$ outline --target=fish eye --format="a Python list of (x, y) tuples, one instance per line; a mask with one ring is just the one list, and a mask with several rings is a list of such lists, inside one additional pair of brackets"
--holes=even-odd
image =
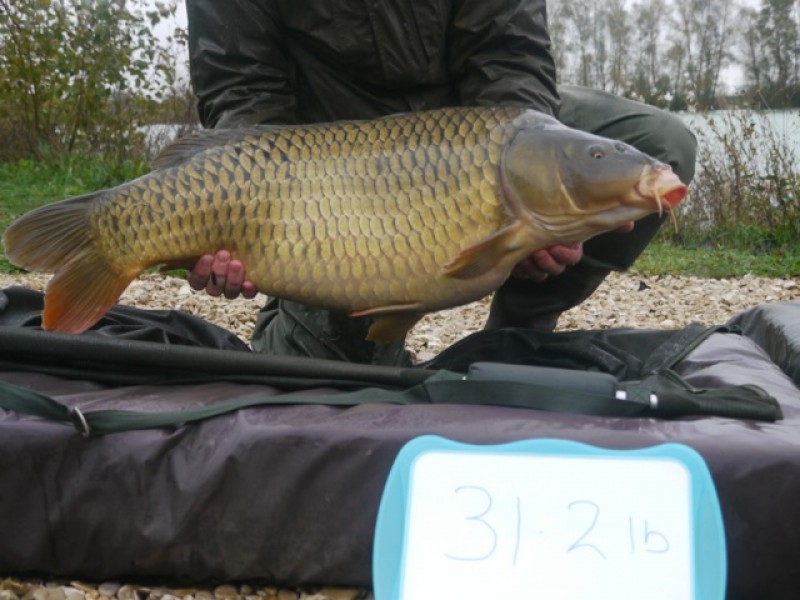
[(601, 159), (605, 157), (605, 152), (598, 146), (593, 146), (589, 148), (589, 154), (592, 158), (597, 159)]

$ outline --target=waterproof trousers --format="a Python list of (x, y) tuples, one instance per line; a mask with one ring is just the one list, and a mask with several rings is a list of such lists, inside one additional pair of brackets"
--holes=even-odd
[[(511, 277), (494, 294), (486, 328), (519, 327), (548, 331), (554, 328), (561, 313), (581, 303), (595, 291), (611, 270), (624, 270), (631, 266), (657, 232), (665, 216), (651, 215), (635, 223), (634, 231), (627, 233), (606, 233), (584, 243), (584, 257), (578, 265), (568, 268), (563, 274), (538, 282)], [(306, 356), (363, 363), (390, 365), (407, 365), (411, 360), (403, 342), (385, 345), (371, 343), (364, 340), (372, 320), (366, 318), (353, 319), (342, 313), (332, 312), (284, 300), (272, 299), (260, 312), (252, 339), (254, 351), (273, 354)], [(561, 104), (559, 119), (570, 127), (628, 143), (643, 152), (670, 165), (684, 183), (689, 183), (694, 175), (696, 146), (695, 137), (678, 117), (657, 108), (600, 91), (576, 86), (560, 86)]]

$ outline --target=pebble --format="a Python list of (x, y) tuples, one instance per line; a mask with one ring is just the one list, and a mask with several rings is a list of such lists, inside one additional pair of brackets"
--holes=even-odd
[(136, 588), (131, 585), (122, 585), (117, 592), (117, 596), (118, 600), (139, 600)]
[(33, 591), (32, 596), (33, 600), (66, 600), (65, 588), (61, 587), (43, 587), (45, 588), (40, 588)]
[(7, 591), (13, 593), (14, 595), (21, 596), (25, 594), (33, 583), (33, 582), (28, 583), (7, 578), (0, 581), (0, 591)]
[(118, 593), (121, 586), (117, 583), (106, 582), (101, 584), (98, 588), (98, 592), (99, 592), (101, 596), (111, 597), (115, 597)]
[(351, 590), (336, 588), (328, 588), (326, 587), (318, 592), (318, 596), (319, 600), (358, 600), (360, 595), (359, 590)]
[(229, 584), (220, 585), (212, 589), (149, 587), (107, 582), (96, 585), (74, 581), (67, 585), (63, 585), (56, 581), (43, 582), (29, 581), (8, 578), (0, 581), (0, 600), (85, 600), (90, 597), (99, 600), (374, 600), (370, 591), (348, 588), (327, 587), (311, 592), (305, 592), (288, 589), (278, 589), (274, 587), (260, 587), (244, 584), (239, 587)]

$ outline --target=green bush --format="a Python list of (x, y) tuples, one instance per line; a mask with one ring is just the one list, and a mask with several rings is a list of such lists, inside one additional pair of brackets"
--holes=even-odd
[[(145, 160), (129, 160), (113, 163), (100, 160), (96, 157), (79, 154), (51, 158), (47, 162), (25, 159), (12, 163), (0, 163), (0, 234), (16, 218), (28, 211), (47, 203), (105, 188), (112, 187), (146, 173), (150, 169)], [(17, 270), (0, 253), (0, 272)]]
[(154, 32), (154, 26), (175, 13), (175, 3), (157, 2), (153, 10), (145, 0), (0, 0), (0, 140), (0, 163), (29, 158), (41, 160), (66, 154), (95, 154), (118, 164), (144, 154), (144, 136), (140, 126), (147, 121), (150, 104), (171, 95), (175, 80), (173, 49), (176, 38), (161, 40)]

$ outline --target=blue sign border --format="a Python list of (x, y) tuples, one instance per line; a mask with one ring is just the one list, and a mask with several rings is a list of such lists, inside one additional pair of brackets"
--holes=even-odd
[(376, 600), (399, 600), (403, 571), (411, 471), (414, 460), (422, 454), (432, 451), (450, 451), (481, 454), (524, 454), (552, 456), (650, 458), (667, 458), (679, 461), (687, 468), (691, 479), (692, 499), (692, 516), (694, 527), (694, 597), (698, 600), (722, 600), (725, 596), (727, 573), (727, 559), (724, 526), (716, 489), (707, 466), (699, 453), (687, 446), (675, 443), (668, 443), (641, 449), (627, 450), (606, 449), (577, 442), (557, 439), (533, 439), (494, 445), (477, 445), (460, 443), (439, 436), (427, 435), (410, 440), (400, 451), (389, 474), (382, 496), (376, 523), (373, 556), (373, 592)]

